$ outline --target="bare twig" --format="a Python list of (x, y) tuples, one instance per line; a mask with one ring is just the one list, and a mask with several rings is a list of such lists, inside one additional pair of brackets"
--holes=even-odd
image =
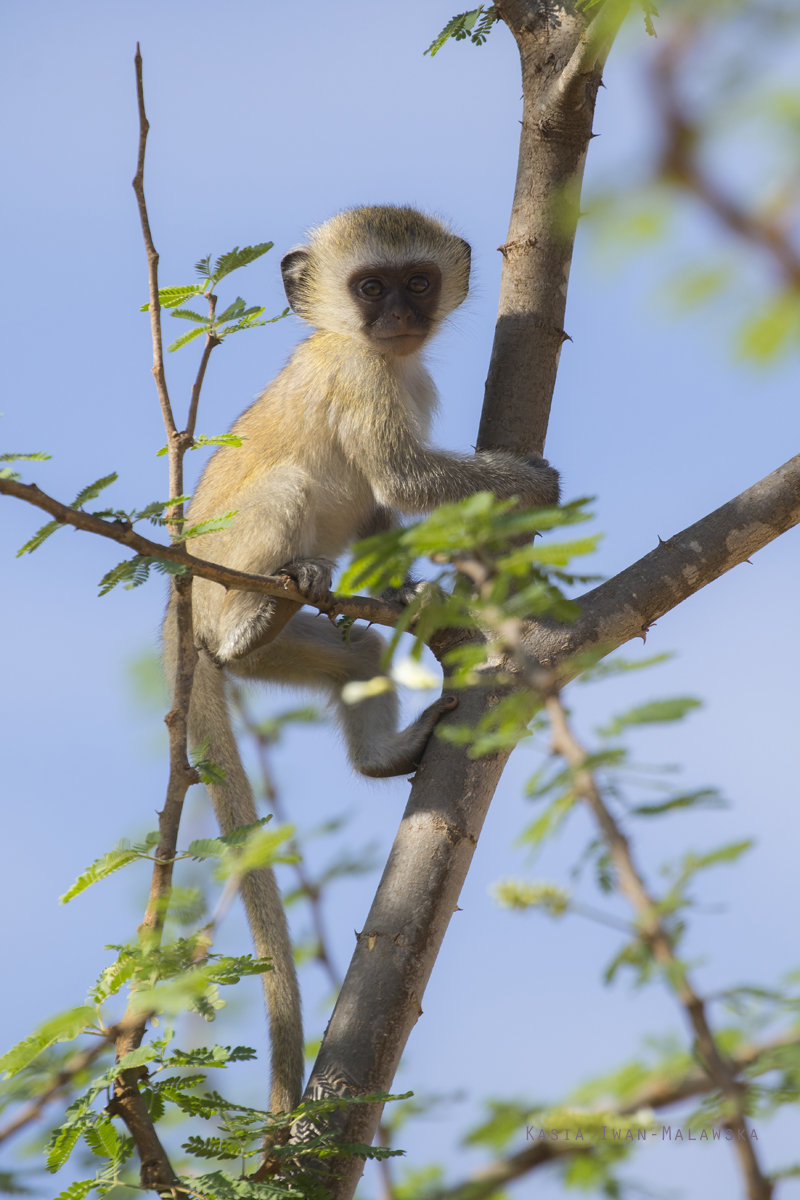
[[(137, 95), (139, 118), (139, 137), (137, 169), (133, 182), (133, 187), (136, 195), (148, 262), (149, 308), (154, 359), (152, 371), (155, 380), (165, 427), (170, 440), (177, 435), (177, 427), (175, 423), (165, 376), (158, 282), (158, 271), (159, 257), (152, 238), (144, 193), (144, 171), (146, 144), (149, 128), (145, 110), (142, 71), (142, 59), (138, 42), (135, 60)], [(171, 496), (182, 495), (181, 488), (170, 491)]]
[[(209, 359), (214, 347), (221, 344), (221, 339), (210, 332), (206, 336), (203, 353), (195, 382), (192, 388), (189, 410), (185, 434), (190, 441), (194, 438), (199, 397)], [(209, 318), (213, 322), (216, 308), (217, 298), (213, 293), (208, 293), (209, 307)], [(181, 495), (183, 491), (171, 493), (175, 495)]]
[(697, 993), (683, 964), (675, 953), (671, 938), (660, 917), (657, 902), (650, 894), (634, 861), (629, 841), (604, 801), (592, 771), (586, 766), (589, 756), (572, 731), (558, 692), (554, 691), (545, 697), (545, 705), (551, 724), (553, 752), (564, 758), (573, 771), (575, 789), (593, 812), (610, 853), (619, 888), (636, 913), (640, 938), (647, 944), (682, 1006), (694, 1035), (695, 1052), (713, 1085), (727, 1101), (729, 1114), (725, 1124), (738, 1134), (735, 1143), (750, 1200), (770, 1200), (773, 1185), (761, 1171), (745, 1119), (747, 1087), (738, 1077), (735, 1065), (721, 1054), (709, 1024), (705, 1002)]
[[(593, 1154), (593, 1146), (562, 1140), (557, 1141), (537, 1141), (531, 1145), (480, 1168), (465, 1180), (431, 1195), (428, 1200), (490, 1200), (506, 1185), (540, 1167), (563, 1158)], [(632, 1101), (615, 1109), (602, 1109), (610, 1124), (635, 1114), (643, 1109), (660, 1109), (669, 1107), (691, 1097), (708, 1093), (714, 1085), (705, 1072), (697, 1069), (689, 1072), (683, 1079), (665, 1084), (653, 1083), (641, 1089)], [(759, 1057), (783, 1046), (798, 1045), (798, 1037), (791, 1036), (758, 1046), (745, 1046), (730, 1059), (737, 1072), (751, 1066)]]

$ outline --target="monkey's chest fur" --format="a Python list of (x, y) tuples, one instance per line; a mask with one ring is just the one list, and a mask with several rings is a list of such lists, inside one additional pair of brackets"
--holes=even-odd
[[(426, 441), (436, 398), (435, 387), (419, 359), (407, 365), (388, 362), (370, 348), (337, 334), (316, 333), (299, 347), (290, 362), (256, 402), (236, 422), (230, 431), (242, 440), (242, 446), (222, 446), (209, 461), (190, 506), (188, 520), (193, 525), (234, 511), (231, 527), (195, 540), (191, 550), (199, 557), (251, 573), (270, 574), (289, 561), (320, 556), (336, 559), (367, 528), (380, 500), (376, 493), (373, 467), (371, 483), (352, 446), (367, 434), (371, 446), (393, 448), (395, 428), (412, 429), (416, 439)], [(225, 596), (223, 588), (197, 580), (197, 615), (202, 626), (213, 625), (215, 612)]]

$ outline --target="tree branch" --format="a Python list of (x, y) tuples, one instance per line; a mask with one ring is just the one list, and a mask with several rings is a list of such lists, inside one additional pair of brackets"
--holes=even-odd
[(609, 651), (634, 637), (644, 638), (655, 621), (676, 606), (800, 522), (800, 454), (733, 499), (683, 531), (660, 543), (657, 548), (604, 584), (576, 599), (582, 614), (573, 625), (558, 625), (553, 622), (526, 622), (522, 639), (527, 653), (548, 669), (564, 664), (558, 675), (562, 683), (575, 676), (577, 667), (567, 661), (574, 656), (603, 645)]
[[(169, 734), (170, 763), (165, 806), (159, 814), (159, 842), (155, 852), (147, 910), (137, 933), (146, 953), (160, 946), (172, 889), (173, 872), (182, 808), (188, 788), (200, 778), (189, 762), (187, 745), (189, 705), (198, 653), (194, 643), (192, 607), (192, 574), (172, 577), (172, 590), (175, 600), (177, 635), (177, 657), (175, 677), (172, 682), (173, 704), (165, 719)], [(148, 261), (149, 294), (154, 356), (153, 370), (169, 444), (170, 497), (183, 495), (183, 457), (191, 442), (191, 436), (177, 434), (167, 391), (164, 369), (158, 284), (158, 257), (152, 240), (143, 183), (146, 140), (149, 127), (145, 113), (141, 56), (138, 44), (135, 60), (140, 129), (137, 172), (134, 182)], [(135, 1143), (140, 1162), (140, 1181), (143, 1188), (174, 1196), (181, 1183), (160, 1140), (139, 1086), (141, 1068), (130, 1068), (117, 1077), (107, 1111), (123, 1120)], [(137, 1011), (132, 997), (115, 1042), (116, 1062), (140, 1046), (146, 1031), (149, 1013)], [(174, 537), (182, 530), (183, 504), (170, 508), (170, 531)], [(209, 340), (192, 398), (192, 411), (196, 415), (202, 377), (210, 350)], [(188, 560), (185, 543), (173, 547), (179, 563)]]
[(541, 0), (504, 0), (497, 8), (516, 40), (520, 54), (523, 91), (523, 113), (516, 183), (508, 234), (502, 247), (503, 261), (498, 316), (477, 442), (477, 449), (504, 449), (523, 454), (542, 454), (562, 344), (568, 337), (563, 328), (569, 272), (580, 205), (581, 186), (605, 46), (611, 30), (605, 10), (617, 12), (621, 0), (609, 0), (591, 24), (571, 4), (554, 6)]
[[(142, 69), (142, 59), (138, 42), (135, 61), (137, 95), (139, 119), (139, 136), (137, 170), (133, 182), (133, 187), (136, 195), (148, 262), (149, 310), (154, 358), (152, 372), (155, 380), (164, 423), (170, 441), (177, 432), (168, 391), (164, 367), (161, 321), (161, 308), (158, 291), (158, 272), (159, 256), (153, 242), (144, 194), (144, 173), (145, 155), (149, 124), (145, 110)], [(170, 492), (171, 497), (181, 495), (182, 491), (178, 489)]]
[[(433, 1194), (428, 1200), (490, 1200), (506, 1185), (539, 1167), (566, 1157), (593, 1154), (593, 1146), (561, 1141), (557, 1143), (549, 1141), (536, 1142), (522, 1150), (480, 1168), (466, 1180)], [(665, 1085), (655, 1084), (641, 1090), (635, 1101), (608, 1112), (610, 1124), (617, 1118), (622, 1120), (644, 1108), (659, 1109), (669, 1107), (693, 1096), (708, 1093), (714, 1086), (707, 1075), (699, 1070), (694, 1070), (677, 1083)], [(754, 1063), (761, 1055), (781, 1046), (799, 1044), (796, 1036), (758, 1046), (746, 1047), (730, 1059), (736, 1071), (741, 1071)]]
[(735, 1145), (746, 1184), (749, 1200), (771, 1200), (772, 1184), (762, 1173), (745, 1118), (747, 1095), (747, 1086), (737, 1078), (735, 1066), (720, 1053), (710, 1026), (705, 1003), (696, 991), (685, 966), (675, 954), (672, 938), (659, 916), (658, 901), (650, 894), (634, 861), (629, 841), (602, 797), (593, 772), (586, 766), (589, 756), (572, 731), (558, 692), (553, 692), (545, 697), (545, 706), (550, 719), (553, 752), (561, 756), (572, 768), (575, 790), (591, 810), (599, 826), (613, 863), (618, 887), (636, 913), (639, 935), (663, 971), (664, 978), (682, 1006), (694, 1037), (694, 1050), (712, 1084), (727, 1101), (729, 1114), (725, 1124), (737, 1134)]
[(394, 626), (404, 610), (402, 605), (377, 598), (335, 595), (330, 605), (315, 605), (298, 590), (288, 577), (253, 575), (193, 557), (178, 545), (166, 545), (154, 542), (135, 532), (132, 526), (119, 522), (111, 522), (80, 510), (71, 508), (43, 492), (34, 484), (24, 484), (16, 480), (0, 478), (0, 492), (26, 501), (47, 512), (61, 523), (107, 538), (127, 547), (139, 554), (187, 565), (193, 574), (217, 583), (226, 588), (258, 592), (266, 595), (283, 597), (316, 607), (330, 617), (347, 616), (386, 626)]

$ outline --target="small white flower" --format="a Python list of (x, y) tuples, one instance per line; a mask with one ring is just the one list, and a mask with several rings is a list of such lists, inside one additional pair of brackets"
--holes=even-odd
[(437, 688), (441, 686), (441, 679), (430, 670), (417, 661), (411, 658), (407, 658), (397, 661), (392, 669), (391, 674), (395, 682), (406, 687), (419, 690)]
[(344, 685), (341, 692), (341, 697), (344, 703), (351, 705), (357, 704), (363, 700), (394, 689), (394, 683), (386, 676), (379, 676), (367, 681), (353, 681)]

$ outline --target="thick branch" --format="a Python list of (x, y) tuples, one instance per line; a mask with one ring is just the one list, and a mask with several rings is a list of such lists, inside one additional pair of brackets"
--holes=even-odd
[(542, 454), (561, 349), (567, 335), (563, 329), (569, 271), (579, 211), (582, 179), (602, 65), (611, 31), (605, 10), (619, 8), (619, 0), (607, 0), (600, 15), (587, 27), (586, 18), (571, 5), (557, 6), (538, 0), (504, 0), (497, 8), (514, 36), (520, 52), (524, 103), (516, 184), (508, 234), (502, 247), (503, 261), (498, 317), (477, 444), (478, 449), (505, 449), (518, 453)]
[[(800, 454), (732, 500), (683, 531), (660, 543), (656, 549), (599, 587), (577, 599), (582, 614), (572, 626), (541, 622), (527, 622), (524, 637), (525, 652), (550, 669), (578, 654), (602, 646), (610, 650), (634, 637), (643, 637), (657, 619), (800, 522)], [(560, 676), (563, 683), (574, 676), (577, 669), (568, 663)]]

